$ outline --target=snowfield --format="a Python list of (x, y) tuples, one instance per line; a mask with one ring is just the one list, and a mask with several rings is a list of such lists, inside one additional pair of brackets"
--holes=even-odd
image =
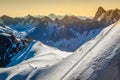
[(63, 59), (72, 54), (72, 52), (67, 52), (58, 50), (57, 48), (53, 48), (45, 45), (40, 42), (41, 41), (35, 41), (35, 40), (31, 42), (23, 51), (18, 53), (17, 55), (12, 58), (12, 60), (8, 66), (9, 67), (13, 66), (21, 62), (23, 62), (19, 65), (23, 64), (27, 64), (25, 63), (32, 65), (34, 65), (36, 67), (44, 67), (48, 66), (53, 65), (59, 62)]
[[(25, 75), (30, 74), (31, 76), (34, 72), (35, 75), (34, 71), (35, 73), (37, 68), (37, 70), (41, 69), (39, 70), (46, 68), (48, 68), (60, 62), (65, 58), (73, 53), (71, 52), (67, 52), (58, 50), (57, 48), (53, 48), (45, 45), (43, 44), (39, 41), (34, 41), (30, 43), (23, 51), (18, 53), (17, 55), (13, 57), (10, 63), (11, 64), (8, 64), (7, 68), (2, 69), (1, 67), (0, 70), (0, 80), (10, 80), (15, 76), (21, 74), (19, 75), (23, 75), (21, 77), (24, 75), (25, 77)], [(10, 71), (11, 75), (10, 73), (9, 77), (5, 78), (6, 75), (2, 75), (1, 73), (4, 73), (4, 69), (5, 71), (5, 74), (9, 74)], [(24, 79), (26, 80), (26, 77), (25, 79), (23, 76), (23, 79), (22, 80), (24, 80)], [(15, 78), (17, 79), (12, 79), (15, 80), (19, 80), (19, 79)], [(21, 80), (22, 79), (20, 78), (20, 80)], [(15, 65), (17, 66), (14, 66)]]
[(8, 66), (8, 68), (0, 68), (0, 80), (120, 80), (119, 74), (120, 74), (120, 29), (120, 19), (119, 21), (111, 25), (106, 28), (97, 36), (83, 45), (74, 52), (73, 53), (69, 52), (64, 52), (59, 50), (55, 48), (51, 48), (51, 47), (45, 45), (38, 41), (34, 41), (29, 44), (23, 51), (24, 52), (20, 52), (14, 57), (13, 57), (11, 62)]

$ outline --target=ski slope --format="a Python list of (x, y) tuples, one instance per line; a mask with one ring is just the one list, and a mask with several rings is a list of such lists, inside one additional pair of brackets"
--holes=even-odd
[[(60, 51), (55, 48), (52, 48), (45, 45), (38, 41), (35, 42), (32, 47), (28, 46), (27, 49), (30, 49), (25, 53), (28, 55), (22, 55), (21, 58), (24, 57), (21, 63), (7, 68), (1, 68), (0, 71), (0, 80), (77, 80), (75, 79), (82, 80), (120, 80), (119, 73), (120, 67), (119, 69), (120, 59), (120, 19), (119, 21), (109, 26), (102, 31), (101, 32), (100, 34), (88, 42), (86, 43), (75, 51), (74, 54)], [(12, 59), (13, 65), (15, 60), (19, 59), (21, 59), (16, 57)], [(28, 53), (29, 51), (29, 55)]]

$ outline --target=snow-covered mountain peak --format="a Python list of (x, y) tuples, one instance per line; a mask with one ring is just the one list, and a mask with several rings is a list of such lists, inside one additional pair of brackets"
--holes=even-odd
[(52, 13), (47, 16), (52, 19), (53, 20), (54, 20), (58, 17), (54, 14)]
[(47, 16), (44, 17), (40, 19), (42, 20), (40, 21), (45, 22), (53, 22), (53, 20)]

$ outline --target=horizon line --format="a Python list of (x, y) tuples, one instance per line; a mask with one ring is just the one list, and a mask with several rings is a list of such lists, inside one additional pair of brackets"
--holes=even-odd
[(91, 15), (90, 16), (86, 15), (86, 16), (85, 15), (81, 15), (71, 14), (60, 14), (50, 13), (45, 15), (41, 14), (36, 15), (30, 14), (23, 15), (17, 16), (13, 16), (5, 14), (1, 15), (0, 16), (0, 17), (5, 16), (14, 17), (12, 18), (17, 17), (26, 17), (30, 15), (31, 16), (37, 17), (38, 16), (42, 16), (40, 17), (44, 16), (48, 16), (52, 14), (54, 14), (56, 16), (75, 16), (84, 17), (95, 17)]

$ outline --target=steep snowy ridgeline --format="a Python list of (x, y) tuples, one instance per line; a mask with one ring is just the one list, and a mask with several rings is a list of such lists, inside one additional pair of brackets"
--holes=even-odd
[(10, 67), (15, 65), (21, 62), (22, 62), (22, 63), (18, 65), (30, 63), (31, 64), (36, 67), (46, 67), (44, 66), (49, 65), (47, 66), (55, 64), (59, 62), (64, 58), (72, 54), (73, 53), (68, 52), (64, 52), (63, 50), (63, 52), (55, 48), (50, 47), (43, 44), (39, 41), (35, 41), (31, 42), (22, 52), (20, 52), (12, 58), (10, 64), (9, 63), (7, 67)]
[[(70, 68), (72, 69), (65, 74), (67, 75), (64, 75), (63, 79), (74, 80), (72, 79), (89, 80), (118, 80), (120, 79), (119, 75), (120, 65), (119, 67), (120, 61), (120, 33), (119, 35), (120, 29), (120, 19), (119, 21), (113, 24), (107, 28), (106, 28), (97, 36), (96, 37), (93, 41), (93, 43), (91, 43), (91, 41), (86, 43), (86, 44), (79, 48), (75, 53), (79, 53), (79, 55), (82, 51), (83, 55), (79, 60), (74, 66), (74, 68)], [(86, 52), (84, 46), (88, 49)], [(85, 55), (84, 53), (85, 51)]]
[(17, 38), (23, 38), (27, 35), (26, 34), (25, 32), (18, 32), (15, 30), (14, 30), (11, 28), (5, 25), (1, 25), (0, 23), (0, 33), (9, 33), (7, 34), (11, 33)]
[(36, 70), (36, 73), (33, 75), (28, 77), (31, 77), (31, 79), (38, 80), (73, 80), (108, 80), (118, 80), (120, 79), (119, 74), (120, 52), (120, 33), (119, 35), (120, 29), (120, 21), (118, 21), (118, 22), (112, 25), (105, 29), (94, 39), (88, 42), (81, 47), (73, 54), (65, 59), (60, 63), (48, 69), (44, 69), (37, 72)]

